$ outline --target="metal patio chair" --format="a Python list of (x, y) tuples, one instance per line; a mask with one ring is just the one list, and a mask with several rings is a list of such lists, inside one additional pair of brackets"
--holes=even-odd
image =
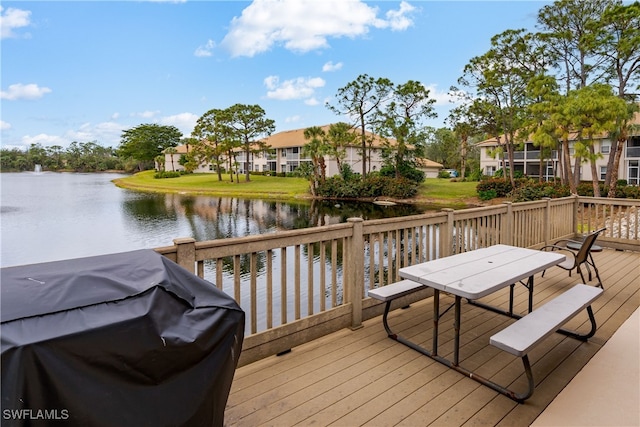
[[(581, 242), (569, 239), (558, 240), (553, 244), (542, 247), (541, 250), (552, 251), (561, 251), (568, 252), (566, 260), (556, 266), (568, 271), (570, 276), (573, 270), (576, 269), (580, 275), (583, 283), (587, 283), (580, 266), (585, 265), (588, 272), (589, 281), (592, 280), (591, 266), (593, 269), (598, 282), (597, 286), (603, 289), (603, 285), (591, 253), (594, 248), (594, 244), (599, 234), (603, 232), (607, 228), (601, 228), (585, 236), (584, 240)], [(571, 246), (579, 248), (577, 250), (571, 249)], [(544, 270), (542, 276), (544, 277)]]

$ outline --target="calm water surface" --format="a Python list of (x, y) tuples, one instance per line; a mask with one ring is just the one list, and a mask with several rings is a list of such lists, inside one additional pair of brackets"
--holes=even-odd
[(110, 181), (122, 176), (117, 174), (37, 173), (0, 173), (0, 233), (1, 241), (0, 266), (4, 267), (172, 245), (175, 237), (190, 237), (201, 240), (235, 237), (345, 222), (347, 218), (356, 216), (369, 219), (418, 214), (428, 210), (428, 206), (403, 206), (383, 207), (368, 203), (303, 202), (295, 203), (200, 196), (142, 193), (118, 188)]

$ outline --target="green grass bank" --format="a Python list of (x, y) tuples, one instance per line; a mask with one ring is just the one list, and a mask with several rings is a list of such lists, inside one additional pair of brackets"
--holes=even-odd
[[(187, 174), (176, 178), (154, 179), (154, 171), (144, 171), (131, 176), (114, 180), (117, 187), (149, 192), (178, 193), (230, 197), (288, 200), (305, 199), (311, 198), (308, 181), (301, 178), (288, 178), (251, 175), (251, 181), (245, 183), (245, 177), (240, 175), (240, 182), (230, 182), (228, 175), (223, 175), (223, 181), (219, 181), (216, 174)], [(415, 198), (401, 201), (407, 203), (436, 204), (446, 207), (461, 208), (479, 204), (476, 191), (477, 182), (455, 182), (448, 179), (428, 178), (420, 185), (418, 194)]]

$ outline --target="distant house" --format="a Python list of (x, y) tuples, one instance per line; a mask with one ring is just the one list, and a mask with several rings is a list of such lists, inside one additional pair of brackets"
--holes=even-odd
[[(531, 141), (527, 141), (521, 150), (515, 151), (513, 170), (521, 172), (525, 175), (537, 179), (541, 174), (546, 181), (560, 176), (559, 160), (562, 155), (561, 149), (551, 151), (550, 155), (540, 160), (540, 151)], [(625, 142), (621, 156), (618, 174), (619, 179), (626, 179), (630, 185), (640, 185), (640, 131), (636, 130)], [(489, 153), (499, 147), (497, 138), (491, 138), (477, 144), (480, 149), (480, 165), (484, 175), (493, 176), (500, 169), (506, 169), (510, 167), (506, 151), (499, 155), (493, 156)], [(599, 180), (604, 180), (606, 174), (611, 146), (611, 140), (604, 135), (594, 141), (594, 151), (602, 156), (595, 161)], [(581, 164), (579, 180), (592, 181), (592, 176), (590, 162)], [(573, 157), (574, 151), (573, 147), (577, 139), (578, 135), (574, 133), (570, 137), (570, 152)], [(636, 113), (633, 120), (634, 124), (640, 125), (640, 114)], [(572, 171), (575, 159), (571, 157)]]
[[(250, 154), (249, 167), (252, 172), (290, 173), (297, 169), (302, 163), (311, 162), (310, 158), (305, 156), (303, 147), (309, 142), (304, 136), (305, 128), (284, 131), (271, 135), (263, 140), (269, 148), (258, 154)], [(383, 142), (382, 138), (367, 131), (367, 136), (373, 138), (369, 153), (368, 172), (380, 170), (383, 164), (381, 153)], [(360, 154), (361, 147), (359, 143), (346, 147), (346, 155), (342, 162), (350, 165), (354, 172), (358, 173), (362, 171), (362, 158)], [(177, 146), (175, 154), (165, 153), (165, 170), (169, 171), (174, 170), (179, 171), (185, 169), (178, 162), (181, 155), (187, 153), (188, 146)], [(438, 172), (442, 169), (442, 165), (427, 159), (420, 159), (418, 168), (424, 171), (427, 177), (437, 177)], [(339, 173), (336, 160), (329, 156), (325, 156), (326, 172), (327, 176), (332, 176)], [(245, 173), (246, 155), (245, 151), (238, 151), (235, 159), (240, 174)], [(193, 172), (215, 172), (215, 166), (211, 164), (202, 164)], [(329, 130), (329, 125), (320, 126), (325, 132)]]

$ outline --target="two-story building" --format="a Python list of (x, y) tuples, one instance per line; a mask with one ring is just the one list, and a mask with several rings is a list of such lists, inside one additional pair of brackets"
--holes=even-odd
[[(515, 152), (513, 170), (521, 172), (528, 177), (537, 178), (542, 174), (543, 178), (547, 180), (560, 176), (559, 162), (562, 151), (559, 146), (545, 155), (541, 155), (541, 150), (530, 141), (523, 144), (523, 149)], [(618, 172), (618, 178), (627, 180), (629, 185), (640, 185), (640, 129), (635, 128), (630, 134), (623, 147)], [(496, 155), (500, 145), (496, 138), (490, 138), (477, 144), (480, 149), (480, 164), (484, 175), (493, 176), (497, 170), (510, 168), (506, 150)], [(600, 155), (596, 162), (596, 168), (599, 180), (604, 180), (607, 170), (612, 141), (604, 135), (594, 141), (594, 151)], [(580, 165), (580, 180), (587, 181), (592, 181), (591, 165), (588, 161)], [(572, 171), (575, 163), (574, 152), (574, 145), (578, 137), (577, 132), (570, 136), (570, 148)], [(636, 113), (632, 124), (640, 126), (640, 113)]]
[[(258, 153), (250, 153), (249, 164), (250, 171), (257, 172), (289, 173), (294, 171), (303, 163), (312, 161), (304, 152), (304, 147), (309, 141), (303, 136), (306, 128), (277, 132), (263, 140), (268, 148)], [(382, 152), (383, 142), (382, 138), (367, 131), (367, 136), (372, 142), (367, 151), (368, 162), (367, 166), (368, 172), (377, 171), (383, 166)], [(354, 172), (358, 173), (362, 172), (362, 148), (359, 143), (345, 148), (346, 156), (340, 161), (345, 164), (349, 164)], [(175, 147), (175, 154), (165, 153), (165, 170), (169, 171), (173, 170), (177, 171), (184, 170), (183, 166), (178, 163), (180, 156), (187, 153), (189, 148), (185, 145)], [(437, 177), (439, 171), (444, 167), (440, 164), (428, 159), (420, 159), (418, 163), (420, 169), (424, 171), (426, 177)], [(325, 159), (326, 171), (327, 176), (332, 176), (339, 173), (337, 160), (327, 155)], [(238, 173), (245, 174), (246, 154), (243, 150), (237, 150), (235, 158)], [(198, 173), (215, 172), (215, 166), (208, 163), (202, 163), (194, 172)], [(329, 130), (329, 125), (320, 126), (325, 132)]]

